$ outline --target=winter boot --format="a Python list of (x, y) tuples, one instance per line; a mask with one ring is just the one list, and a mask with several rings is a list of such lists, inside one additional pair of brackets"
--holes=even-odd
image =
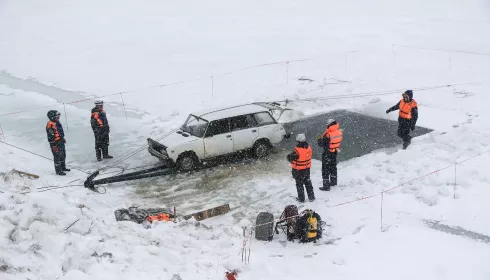
[(110, 156), (108, 153), (108, 147), (106, 147), (102, 149), (103, 157), (103, 158), (112, 159), (113, 157), (114, 156)]
[(304, 203), (306, 201), (304, 200), (299, 199), (301, 198), (296, 197), (296, 201), (300, 203)]
[(101, 154), (101, 150), (97, 148), (96, 151), (96, 157), (98, 161), (102, 161)]
[(57, 175), (60, 175), (63, 176), (67, 174), (63, 172), (61, 163), (56, 163), (54, 164), (55, 168), (55, 171)]
[(326, 179), (324, 179), (323, 182), (323, 187), (318, 188), (323, 191), (330, 191), (330, 180)]
[(403, 142), (403, 146), (402, 147), (404, 150), (410, 145), (411, 141), (409, 140), (405, 142)]
[(71, 169), (66, 168), (66, 165), (64, 161), (62, 164), (62, 169), (60, 170), (64, 171), (68, 171), (67, 172), (71, 171)]

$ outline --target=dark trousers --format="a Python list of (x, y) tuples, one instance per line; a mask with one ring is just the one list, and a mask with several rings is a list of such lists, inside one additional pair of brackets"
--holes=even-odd
[(61, 173), (65, 168), (66, 170), (66, 162), (65, 164), (66, 157), (66, 153), (65, 144), (63, 143), (59, 143), (55, 146), (58, 148), (58, 152), (55, 152), (52, 147), (51, 150), (54, 157), (54, 165), (56, 173)]
[(95, 145), (96, 155), (97, 159), (101, 159), (101, 153), (103, 157), (107, 157), (108, 156), (109, 138), (109, 134), (105, 133), (101, 134), (96, 134), (98, 133), (94, 134), (95, 138)]
[(306, 188), (306, 191), (309, 199), (311, 200), (315, 199), (312, 183), (310, 177), (310, 169), (308, 168), (309, 169), (300, 170), (292, 169), (292, 175), (296, 182), (297, 191), (299, 200), (304, 201), (305, 199), (304, 188)]
[(412, 137), (410, 135), (411, 124), (411, 120), (401, 118), (398, 119), (399, 124), (397, 134), (403, 141), (405, 143), (409, 142)]
[(323, 187), (337, 186), (337, 152), (334, 152), (324, 151), (322, 155), (322, 169)]

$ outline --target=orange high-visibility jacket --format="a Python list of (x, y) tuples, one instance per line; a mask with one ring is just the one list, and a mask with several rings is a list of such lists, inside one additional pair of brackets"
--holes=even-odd
[(339, 127), (338, 123), (327, 128), (322, 137), (326, 137), (330, 139), (329, 147), (329, 151), (331, 152), (335, 152), (339, 150), (343, 136), (343, 134)]
[(291, 162), (292, 169), (301, 170), (307, 169), (311, 167), (312, 151), (311, 145), (307, 147), (309, 148), (303, 148), (297, 147), (296, 146), (294, 150), (299, 157), (298, 159)]
[(103, 122), (100, 118), (99, 116), (99, 112), (93, 112), (92, 114), (92, 118), (96, 120), (99, 126), (102, 127), (104, 126)]
[(399, 104), (399, 116), (406, 119), (412, 119), (412, 109), (415, 107), (417, 107), (417, 102), (414, 100), (413, 99), (409, 102), (405, 102), (402, 98)]
[(53, 131), (54, 133), (54, 137), (53, 141), (55, 142), (60, 140), (61, 138), (60, 134), (57, 127), (56, 123), (52, 121), (49, 121), (47, 124), (46, 129), (48, 132)]

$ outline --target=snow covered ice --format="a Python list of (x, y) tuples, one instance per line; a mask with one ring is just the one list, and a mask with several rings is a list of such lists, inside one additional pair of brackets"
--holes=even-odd
[[(1, 1), (0, 10), (0, 140), (52, 159), (46, 137), (47, 110), (60, 110), (67, 141), (67, 164), (75, 168), (64, 177), (55, 176), (51, 161), (0, 143), (0, 280), (33, 279), (174, 279), (224, 279), (224, 272), (239, 268), (238, 279), (490, 279), (490, 207), (490, 178), (488, 167), (490, 144), (489, 82), (490, 72), (490, 7), (488, 1), (328, 1), (249, 1), (241, 3), (220, 0), (176, 2), (148, 1), (25, 1)], [(112, 164), (95, 160), (93, 135), (89, 123), (93, 101), (72, 102), (115, 93), (103, 98), (111, 127), (111, 153), (117, 160), (145, 145), (147, 137), (158, 137), (180, 125), (191, 111), (252, 102), (290, 100), (291, 111), (284, 121), (341, 109), (395, 121), (397, 113), (385, 114), (386, 109), (398, 102), (404, 89), (413, 89), (421, 113), (417, 124), (433, 131), (414, 139), (408, 149), (386, 148), (339, 163), (339, 185), (330, 192), (321, 192), (321, 162), (313, 160), (312, 177), (317, 201), (299, 206), (313, 208), (328, 224), (321, 241), (314, 245), (288, 242), (282, 233), (269, 242), (260, 242), (252, 238), (250, 264), (243, 264), (239, 254), (243, 244), (242, 227), (252, 226), (258, 213), (266, 210), (278, 218), (286, 205), (294, 204), (295, 186), (283, 154), (273, 154), (270, 160), (227, 164), (185, 177), (157, 178), (108, 185), (106, 195), (94, 194), (81, 186), (88, 173)], [(231, 213), (199, 222), (193, 219), (176, 223), (156, 222), (149, 230), (133, 222), (115, 222), (113, 210), (131, 206), (177, 208), (177, 212), (185, 214), (230, 202)], [(104, 174), (159, 164), (145, 149)], [(12, 168), (41, 176), (38, 180), (17, 175)], [(383, 219), (381, 224), (381, 192), (401, 186), (383, 194)], [(75, 186), (50, 190), (50, 186)]]

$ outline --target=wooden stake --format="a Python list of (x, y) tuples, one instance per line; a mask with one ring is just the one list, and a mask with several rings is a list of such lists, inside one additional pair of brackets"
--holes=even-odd
[(11, 171), (20, 175), (20, 176), (24, 175), (32, 179), (32, 178), (37, 179), (40, 177), (37, 175), (25, 172), (19, 171), (15, 169), (14, 169)]
[(197, 220), (199, 221), (213, 217), (220, 215), (222, 215), (230, 211), (230, 207), (229, 204), (225, 204), (220, 206), (209, 209), (195, 213), (188, 215), (184, 216), (184, 219), (187, 220), (193, 217)]

